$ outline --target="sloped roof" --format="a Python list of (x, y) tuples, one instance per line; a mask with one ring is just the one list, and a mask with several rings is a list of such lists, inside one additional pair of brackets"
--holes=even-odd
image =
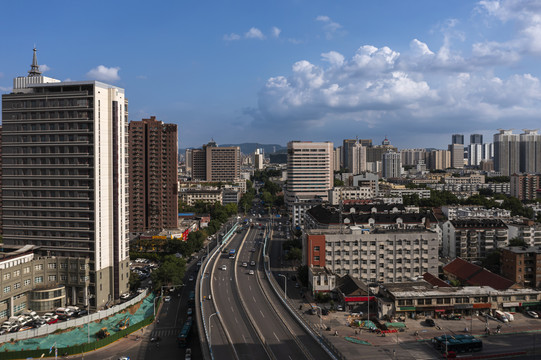
[(424, 280), (431, 284), (431, 285), (441, 287), (451, 287), (451, 285), (435, 276), (433, 274), (426, 272), (428, 273), (423, 274), (423, 276)]
[(452, 274), (461, 281), (469, 285), (478, 286), (489, 286), (497, 290), (506, 290), (515, 284), (513, 281), (493, 273), (477, 265), (468, 262), (458, 257), (442, 268), (444, 272)]
[(337, 290), (345, 296), (351, 296), (368, 295), (368, 286), (362, 281), (349, 275), (346, 275), (338, 279), (338, 283)]

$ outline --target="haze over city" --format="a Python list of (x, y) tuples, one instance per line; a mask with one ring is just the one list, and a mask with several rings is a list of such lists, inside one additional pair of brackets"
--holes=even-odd
[(27, 75), (34, 45), (38, 50), (38, 60), (44, 75), (63, 80), (98, 80), (124, 88), (130, 105), (129, 120), (139, 120), (153, 115), (163, 122), (179, 124), (180, 147), (197, 147), (213, 138), (219, 143), (239, 143), (248, 141), (285, 144), (291, 139), (340, 142), (345, 138), (373, 138), (377, 144), (386, 136), (398, 147), (445, 147), (453, 133), (481, 133), (489, 141), (498, 128), (538, 128), (541, 97), (539, 58), (541, 51), (541, 3), (537, 1), (464, 1), (442, 2), (428, 1), (338, 2), (298, 1), (252, 2), (248, 1), (179, 3), (175, 2), (95, 2), (91, 4), (63, 1), (46, 4), (34, 1), (4, 3), (0, 18), (5, 33), (0, 39), (0, 93), (11, 92), (13, 77)]

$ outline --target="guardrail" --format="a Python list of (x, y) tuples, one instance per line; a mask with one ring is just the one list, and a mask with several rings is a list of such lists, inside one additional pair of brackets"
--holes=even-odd
[(279, 287), (270, 270), (270, 258), (268, 255), (268, 246), (270, 245), (269, 238), (271, 231), (272, 224), (269, 224), (269, 230), (265, 238), (264, 247), (264, 269), (270, 284), (273, 290), (278, 296), (278, 297), (290, 313), (305, 330), (308, 333), (316, 340), (327, 354), (334, 360), (341, 359), (345, 359), (345, 358), (336, 347), (310, 325), (310, 322), (300, 317), (295, 310), (291, 307), (290, 303), (281, 296), (279, 289)]
[(105, 310), (101, 310), (95, 313), (82, 317), (66, 321), (59, 322), (38, 328), (12, 333), (8, 333), (0, 336), (0, 343), (4, 343), (14, 339), (15, 341), (38, 337), (44, 336), (55, 332), (55, 331), (84, 325), (88, 323), (97, 321), (115, 314), (124, 309), (142, 300), (148, 293), (148, 289), (145, 289), (145, 291), (128, 301)]
[(196, 284), (196, 299), (199, 303), (199, 307), (196, 310), (196, 321), (198, 325), (199, 333), (199, 337), (204, 358), (207, 359), (214, 359), (210, 342), (208, 336), (208, 331), (203, 309), (203, 302), (201, 296), (202, 290), (203, 276), (211, 259), (218, 253), (221, 251), (222, 246), (228, 242), (231, 236), (238, 227), (238, 222), (236, 222), (223, 238), (220, 244), (216, 246), (210, 254), (205, 259), (199, 271)]

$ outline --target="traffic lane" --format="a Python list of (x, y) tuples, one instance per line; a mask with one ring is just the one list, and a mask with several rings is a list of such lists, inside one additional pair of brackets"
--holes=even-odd
[(258, 272), (253, 275), (249, 275), (249, 270), (239, 273), (239, 280), (245, 284), (239, 286), (241, 293), (245, 301), (248, 312), (249, 311), (271, 350), (277, 359), (303, 359), (305, 356), (281, 321), (277, 316), (274, 309), (270, 305), (258, 285), (256, 277), (262, 275)]
[[(217, 261), (214, 274), (212, 275), (214, 298), (217, 310), (219, 312), (224, 324), (238, 355), (242, 359), (256, 359), (267, 358), (266, 354), (257, 337), (252, 330), (241, 306), (238, 302), (238, 298), (233, 286), (234, 274), (234, 260), (226, 258), (222, 255)], [(228, 248), (238, 248), (242, 238), (235, 238), (231, 242)], [(219, 270), (223, 265), (226, 265), (226, 270)]]

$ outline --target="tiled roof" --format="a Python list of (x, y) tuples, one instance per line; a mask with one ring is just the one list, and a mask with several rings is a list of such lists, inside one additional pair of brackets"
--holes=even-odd
[(349, 275), (346, 275), (338, 279), (338, 284), (337, 289), (345, 296), (366, 295), (368, 294), (367, 290), (368, 288), (366, 284), (359, 279), (353, 277)]
[(477, 265), (468, 262), (458, 257), (442, 268), (444, 271), (453, 275), (461, 281), (469, 285), (478, 286), (489, 286), (497, 290), (505, 290), (514, 285), (514, 282), (491, 272)]
[(427, 272), (428, 273), (423, 274), (423, 276), (424, 280), (431, 284), (431, 285), (441, 287), (451, 287), (451, 285), (435, 276)]

